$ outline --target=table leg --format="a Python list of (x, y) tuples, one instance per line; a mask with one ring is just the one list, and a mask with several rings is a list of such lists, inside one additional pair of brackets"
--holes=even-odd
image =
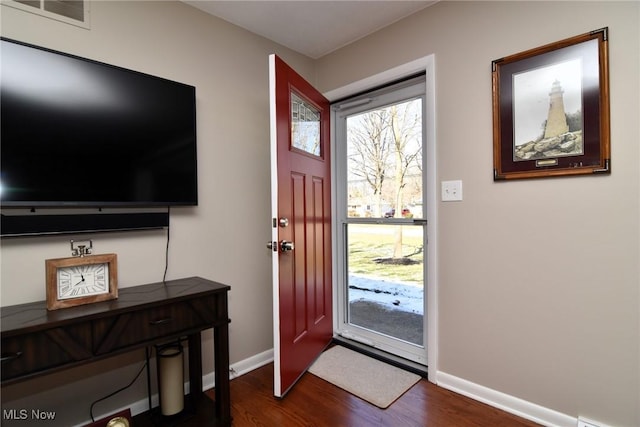
[(215, 375), (215, 402), (216, 414), (221, 425), (230, 426), (231, 424), (229, 366), (229, 336), (228, 323), (225, 323), (214, 328), (214, 355), (215, 359), (214, 363)]
[(198, 332), (188, 336), (189, 360), (189, 365), (190, 394), (194, 403), (197, 403), (203, 395), (202, 366), (202, 357), (201, 334), (202, 333)]

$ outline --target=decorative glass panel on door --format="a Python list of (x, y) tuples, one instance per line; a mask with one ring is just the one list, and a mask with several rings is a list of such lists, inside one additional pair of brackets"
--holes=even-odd
[(294, 92), (291, 92), (291, 141), (292, 147), (316, 156), (321, 156), (320, 135), (320, 112), (317, 108), (307, 101), (303, 99)]

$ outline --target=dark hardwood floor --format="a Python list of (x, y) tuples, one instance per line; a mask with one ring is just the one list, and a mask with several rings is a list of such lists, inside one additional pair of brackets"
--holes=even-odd
[[(296, 386), (282, 399), (278, 399), (273, 396), (273, 363), (231, 380), (231, 395), (233, 426), (293, 427), (298, 426), (313, 427), (374, 427), (378, 426), (391, 427), (407, 426), (450, 427), (496, 427), (501, 426), (530, 427), (539, 425), (436, 386), (425, 379), (421, 380), (388, 408), (384, 410), (378, 408), (309, 373), (304, 374)], [(206, 394), (212, 396), (211, 390)]]

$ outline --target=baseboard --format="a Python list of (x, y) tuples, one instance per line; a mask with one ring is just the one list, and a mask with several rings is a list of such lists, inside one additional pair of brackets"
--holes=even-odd
[(245, 374), (268, 364), (274, 361), (274, 352), (272, 348), (263, 352), (233, 364), (230, 368), (230, 379), (232, 379)]
[(548, 427), (576, 427), (578, 419), (550, 409), (480, 385), (443, 372), (438, 372), (436, 376), (438, 386), (442, 387), (502, 410)]
[[(230, 370), (229, 374), (231, 379), (235, 378), (253, 370), (257, 369), (273, 361), (273, 349), (271, 349), (258, 354), (230, 365)], [(215, 386), (215, 371), (204, 376), (203, 377), (203, 390), (207, 390)]]

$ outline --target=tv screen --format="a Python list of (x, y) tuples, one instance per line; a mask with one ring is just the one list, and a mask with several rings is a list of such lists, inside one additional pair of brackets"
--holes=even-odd
[(78, 206), (107, 207), (197, 205), (196, 124), (195, 87), (106, 64), (2, 38), (0, 49), (0, 149), (0, 203), (8, 207), (45, 207)]

